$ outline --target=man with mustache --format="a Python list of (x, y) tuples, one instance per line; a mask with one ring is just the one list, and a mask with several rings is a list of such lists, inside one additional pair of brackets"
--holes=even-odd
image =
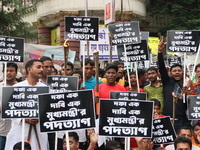
[[(46, 86), (46, 85), (40, 82), (39, 81), (39, 80), (42, 76), (43, 69), (43, 65), (41, 61), (36, 59), (31, 59), (33, 60), (30, 60), (26, 63), (25, 68), (27, 76), (27, 79), (14, 85), (15, 86)], [(21, 136), (22, 130), (22, 119), (14, 119), (12, 120), (11, 129), (7, 135), (7, 139), (5, 149), (7, 150), (11, 150), (15, 144), (21, 141), (22, 139), (22, 134)], [(39, 124), (38, 119), (25, 119), (25, 139), (28, 139), (28, 133), (30, 125), (35, 125), (36, 127), (37, 132), (41, 147), (42, 150), (48, 150), (48, 141), (47, 134), (42, 133), (42, 135), (39, 131)], [(31, 135), (30, 140), (31, 138), (30, 144), (33, 150), (39, 150), (39, 145), (38, 147), (37, 139), (35, 135), (34, 131), (33, 129)]]
[(176, 93), (175, 94), (178, 99), (176, 103), (175, 102), (176, 107), (175, 114), (175, 119), (174, 126), (176, 133), (180, 127), (183, 126), (191, 127), (190, 121), (188, 119), (186, 113), (187, 107), (187, 103), (184, 103), (182, 97), (183, 77), (183, 70), (182, 66), (178, 64), (174, 64), (170, 69), (170, 73), (171, 77), (170, 78), (168, 74), (165, 65), (163, 55), (162, 53), (166, 45), (166, 42), (164, 42), (164, 38), (162, 37), (160, 42), (158, 46), (158, 55), (159, 71), (161, 75), (161, 79), (163, 86), (164, 102), (163, 115), (170, 116), (172, 119), (173, 115), (173, 98), (172, 93)]

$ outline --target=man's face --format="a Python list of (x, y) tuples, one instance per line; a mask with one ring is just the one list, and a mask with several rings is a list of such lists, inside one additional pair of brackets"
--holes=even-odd
[(75, 73), (71, 76), (75, 76), (79, 77), (78, 80), (79, 83), (77, 84), (81, 85), (83, 81), (83, 80), (80, 74), (76, 73)]
[(90, 64), (86, 64), (88, 65), (85, 65), (85, 77), (87, 78), (91, 78), (93, 74), (93, 69), (95, 67), (90, 65)]
[(158, 73), (154, 70), (148, 70), (147, 73), (147, 78), (152, 82), (153, 82), (157, 81)]
[[(69, 144), (70, 150), (77, 150), (79, 146), (79, 142), (76, 142), (73, 137), (69, 137)], [(67, 150), (67, 148), (66, 137), (63, 141), (63, 150)]]
[(130, 80), (132, 88), (133, 87), (137, 85), (136, 75), (135, 74), (131, 74), (133, 75), (130, 75)]
[(41, 78), (43, 73), (43, 66), (42, 68), (43, 64), (41, 62), (35, 61), (37, 62), (34, 62), (32, 66), (28, 68), (28, 71), (30, 75), (34, 78)]
[(178, 143), (177, 146), (176, 150), (191, 150), (190, 145), (187, 143)]
[(192, 134), (190, 130), (188, 129), (181, 129), (178, 135), (178, 136), (182, 136), (190, 139), (192, 138)]
[(199, 66), (196, 70), (196, 78), (199, 82), (200, 80), (200, 68)]
[(10, 66), (8, 68), (7, 66), (6, 79), (7, 81), (11, 81), (16, 79), (17, 72), (16, 71), (14, 67)]
[(171, 72), (170, 70), (171, 77), (177, 81), (180, 81), (183, 77), (183, 70), (178, 66), (173, 68), (172, 68)]
[(123, 77), (124, 69), (124, 65), (123, 64), (119, 64), (118, 67), (118, 77), (121, 78)]
[(43, 76), (46, 77), (49, 75), (51, 75), (53, 67), (53, 65), (52, 61), (48, 60), (47, 60), (43, 62)]
[(106, 71), (105, 76), (107, 80), (108, 83), (115, 83), (117, 77), (117, 73), (115, 69), (111, 68), (112, 69), (109, 69)]
[[(67, 65), (66, 68), (66, 76), (71, 76), (71, 75), (73, 71), (70, 65)], [(64, 65), (62, 68), (62, 75), (64, 75)]]

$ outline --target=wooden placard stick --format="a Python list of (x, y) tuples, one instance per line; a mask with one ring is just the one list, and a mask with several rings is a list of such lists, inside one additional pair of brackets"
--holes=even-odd
[(51, 54), (52, 62), (54, 66), (54, 54)]
[[(183, 86), (186, 86), (186, 53), (184, 53), (184, 64), (183, 68), (184, 66), (183, 70), (184, 68), (183, 73)], [(185, 94), (183, 94), (183, 103), (185, 103)]]
[(24, 145), (25, 147), (24, 143), (25, 139), (24, 140), (25, 136), (25, 119), (22, 119), (22, 150), (24, 150)]
[(94, 50), (93, 53), (95, 61), (95, 71), (96, 85), (96, 91), (95, 96), (99, 96), (99, 81), (98, 83), (99, 77), (99, 52), (96, 50)]
[(109, 35), (109, 44), (110, 46), (109, 45), (110, 55), (110, 65), (112, 62), (112, 33), (110, 31), (108, 35)]
[(64, 49), (64, 75), (66, 75), (66, 70), (68, 58), (69, 44), (67, 41), (69, 40), (67, 39), (66, 39), (63, 45)]
[(174, 127), (175, 117), (176, 107), (176, 103), (178, 99), (178, 97), (175, 92), (172, 92), (173, 102), (173, 118), (172, 123)]

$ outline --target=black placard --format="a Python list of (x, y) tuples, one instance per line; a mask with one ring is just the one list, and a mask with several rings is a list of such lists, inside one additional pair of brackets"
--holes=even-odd
[[(149, 60), (149, 54), (147, 45), (147, 41), (146, 40), (142, 40), (141, 43), (136, 44), (126, 45), (126, 53), (127, 61), (129, 62), (133, 62), (142, 61)], [(117, 46), (118, 57), (120, 61), (126, 62), (124, 47), (123, 45), (119, 45), (121, 46)]]
[(112, 45), (118, 45), (129, 44), (140, 43), (141, 41), (140, 34), (139, 23), (138, 21), (134, 21), (132, 22), (125, 22), (113, 24), (109, 25), (108, 28), (111, 33), (112, 37)]
[(168, 58), (168, 63), (169, 67), (170, 67), (175, 64), (180, 64), (181, 66), (182, 62), (182, 58), (180, 57), (170, 57), (172, 58)]
[(167, 51), (172, 52), (185, 52), (187, 53), (192, 52), (196, 53), (198, 50), (199, 43), (200, 37), (200, 31), (184, 30), (169, 30), (171, 31), (167, 31)]
[(67, 130), (71, 130), (82, 129), (91, 128), (95, 127), (95, 117), (93, 99), (93, 94), (92, 90), (85, 90), (83, 91), (77, 91), (61, 93), (47, 94), (45, 94), (39, 95), (39, 110), (40, 128), (41, 132), (49, 132)]
[(170, 117), (163, 117), (165, 118), (154, 119), (153, 122), (153, 139), (154, 145), (166, 144), (169, 143), (174, 142), (174, 141), (176, 137), (176, 135), (173, 127), (170, 120)]
[(112, 99), (127, 100), (146, 100), (147, 96), (147, 94), (145, 93), (134, 92), (128, 91), (111, 91), (110, 94), (110, 98)]
[(24, 86), (22, 87), (3, 87), (2, 95), (3, 99), (2, 106), (2, 118), (38, 118), (38, 94), (44, 93), (48, 93), (49, 91), (49, 87), (35, 86), (34, 87), (30, 86)]
[(50, 90), (49, 92), (52, 93), (67, 92), (67, 91), (78, 90), (78, 77), (72, 76), (48, 76), (47, 79), (47, 85), (49, 86)]
[(65, 17), (65, 39), (79, 40), (83, 40), (98, 41), (99, 25), (99, 18), (83, 17)]
[(200, 95), (189, 95), (188, 98), (188, 102), (187, 100), (188, 104), (188, 119), (191, 120), (200, 120)]
[(24, 58), (24, 39), (22, 38), (12, 37), (0, 36), (0, 61), (3, 61), (8, 62), (6, 61), (13, 62), (23, 62)]
[(117, 136), (124, 137), (152, 137), (152, 120), (153, 102), (149, 101), (133, 101), (110, 99), (104, 100), (106, 99), (100, 99), (100, 106), (99, 135), (110, 136), (114, 136), (119, 137)]

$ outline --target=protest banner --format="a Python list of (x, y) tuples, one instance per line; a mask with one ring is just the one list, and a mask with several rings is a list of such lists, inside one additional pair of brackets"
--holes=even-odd
[[(90, 41), (89, 44), (89, 55), (90, 59), (93, 59), (93, 54), (94, 50), (97, 50), (99, 53), (99, 60), (109, 60), (110, 54), (109, 37), (109, 33), (108, 28), (104, 27), (99, 27), (99, 36), (98, 41)], [(87, 53), (86, 48), (86, 41), (80, 41), (80, 57), (81, 61), (83, 59), (83, 55)], [(115, 46), (111, 46), (112, 52), (112, 59), (114, 60), (118, 60), (117, 51), (117, 47)]]
[(125, 100), (136, 100), (134, 101), (141, 100), (146, 100), (147, 98), (147, 94), (145, 93), (134, 92), (128, 91), (111, 91), (110, 94), (110, 99), (114, 99)]
[(149, 54), (147, 45), (147, 41), (146, 40), (142, 40), (141, 43), (136, 44), (126, 45), (126, 52), (127, 50), (126, 54), (128, 55), (125, 55), (124, 48), (125, 47), (120, 45), (118, 46), (117, 47), (118, 53), (118, 57), (120, 61), (126, 62), (126, 60), (125, 56), (127, 57), (127, 61), (130, 62), (135, 62), (149, 60)]
[(90, 128), (94, 128), (95, 126), (95, 115), (94, 110), (93, 95), (92, 90), (82, 90), (84, 91), (79, 90), (81, 91), (66, 92), (62, 93), (44, 94), (39, 95), (39, 111), (40, 127), (40, 131), (43, 132), (49, 132), (67, 130), (85, 129)]
[(24, 58), (24, 39), (22, 38), (14, 37), (0, 36), (0, 61), (3, 61), (8, 62), (6, 61), (13, 62), (23, 62)]
[(47, 85), (48, 85), (50, 89), (49, 90), (50, 93), (54, 93), (65, 92), (74, 90), (78, 90), (78, 77), (72, 76), (48, 76), (47, 79)]
[(188, 53), (191, 52), (196, 53), (198, 49), (199, 45), (200, 35), (200, 31), (188, 30), (170, 30), (168, 31), (167, 32), (167, 51), (170, 52), (184, 52)]
[(181, 57), (172, 57), (167, 59), (168, 65), (170, 67), (175, 64), (179, 64), (182, 65), (182, 61), (183, 62)]
[(98, 41), (98, 38), (99, 18), (85, 17), (81, 17), (76, 16), (72, 17), (65, 17), (65, 31), (64, 33), (65, 39), (80, 40), (85, 40)]
[(200, 120), (200, 95), (190, 95), (186, 98), (188, 98), (188, 119), (191, 120)]
[(141, 42), (139, 26), (139, 22), (137, 21), (134, 21), (130, 22), (123, 22), (109, 25), (108, 28), (111, 33), (112, 37), (112, 45), (119, 45), (130, 44), (139, 43)]
[(38, 94), (44, 93), (48, 93), (49, 91), (49, 87), (34, 86), (34, 87), (29, 86), (25, 86), (23, 87), (3, 87), (2, 95), (3, 99), (2, 106), (2, 118), (38, 118)]
[(148, 138), (152, 137), (152, 123), (153, 102), (149, 101), (132, 101), (113, 99), (100, 99), (100, 106), (99, 127), (99, 135), (105, 136), (122, 137), (148, 137)]
[(174, 141), (176, 137), (176, 135), (174, 129), (170, 120), (170, 117), (163, 117), (165, 118), (154, 119), (153, 122), (153, 139), (154, 145), (166, 144), (169, 143), (174, 142)]

